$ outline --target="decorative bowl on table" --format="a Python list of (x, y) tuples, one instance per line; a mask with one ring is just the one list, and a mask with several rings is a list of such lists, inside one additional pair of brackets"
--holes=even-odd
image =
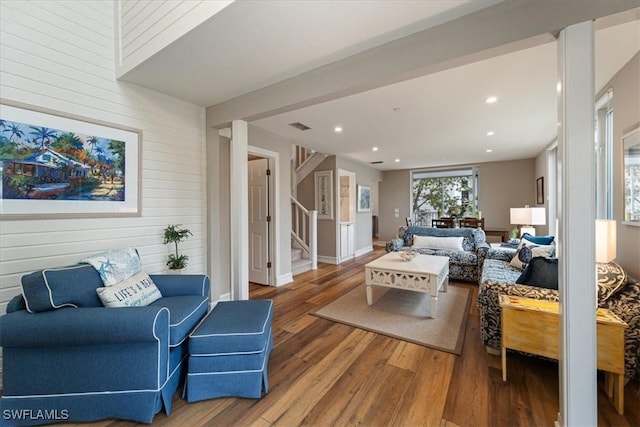
[(409, 261), (411, 261), (417, 257), (418, 253), (416, 252), (408, 252), (404, 251), (400, 253), (400, 255), (401, 259), (408, 262)]

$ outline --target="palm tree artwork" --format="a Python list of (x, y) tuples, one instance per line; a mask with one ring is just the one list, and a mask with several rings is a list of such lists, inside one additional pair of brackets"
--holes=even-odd
[(93, 153), (99, 143), (99, 139), (95, 136), (92, 136), (87, 139), (87, 143), (91, 148), (91, 153)]
[(14, 143), (16, 137), (17, 138), (22, 138), (24, 135), (24, 133), (20, 127), (14, 123), (12, 123), (8, 126), (8, 130), (10, 133), (9, 141), (13, 143)]
[(0, 160), (5, 164), (1, 172), (3, 190), (0, 194), (1, 199), (48, 199), (90, 201), (124, 201), (125, 191), (125, 173), (126, 143), (97, 135), (87, 135), (67, 130), (10, 120), (4, 117), (0, 121)]
[(46, 127), (28, 126), (33, 130), (29, 133), (41, 141), (41, 149), (44, 150), (45, 142), (49, 143), (51, 138), (53, 138), (57, 135), (55, 131)]

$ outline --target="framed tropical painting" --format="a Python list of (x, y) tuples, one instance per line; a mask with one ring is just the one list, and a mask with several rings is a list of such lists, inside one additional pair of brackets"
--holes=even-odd
[(140, 216), (140, 187), (141, 131), (116, 125), (0, 99), (0, 170), (2, 181), (0, 189), (0, 216), (4, 219), (56, 218), (111, 216)]

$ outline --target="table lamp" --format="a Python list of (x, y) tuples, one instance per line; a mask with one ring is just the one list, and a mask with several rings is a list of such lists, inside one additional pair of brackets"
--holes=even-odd
[(595, 233), (596, 255), (595, 260), (599, 263), (607, 263), (613, 261), (616, 257), (616, 221), (614, 220), (597, 219), (595, 222), (596, 224)]
[(535, 236), (535, 229), (534, 225), (545, 225), (546, 221), (545, 208), (541, 207), (536, 207), (534, 208), (527, 206), (523, 208), (510, 208), (510, 223), (513, 225), (520, 226), (520, 237), (525, 233), (529, 233), (530, 235)]

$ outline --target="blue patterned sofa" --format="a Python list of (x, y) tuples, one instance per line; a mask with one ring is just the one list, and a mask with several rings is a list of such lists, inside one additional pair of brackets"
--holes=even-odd
[[(436, 228), (421, 226), (400, 226), (397, 238), (386, 242), (386, 251), (414, 251), (423, 254), (445, 256), (449, 257), (449, 277), (452, 279), (479, 282), (485, 256), (490, 247), (486, 242), (486, 237), (484, 231), (478, 228)], [(436, 249), (427, 247), (413, 248), (414, 236), (443, 237), (462, 237), (462, 250), (442, 249)]]
[[(87, 263), (72, 266), (38, 271), (22, 277), (23, 293), (10, 301), (5, 315), (0, 318), (0, 344), (3, 350), (3, 389), (0, 403), (3, 425), (33, 425), (57, 422), (82, 422), (116, 418), (151, 423), (155, 414), (163, 408), (169, 414), (173, 396), (185, 374), (188, 336), (209, 310), (209, 278), (204, 275), (150, 275), (151, 279), (161, 294), (158, 299), (145, 306), (103, 307), (96, 291), (104, 285), (98, 272)], [(122, 292), (136, 293), (135, 289)]]
[[(500, 354), (501, 342), (501, 315), (499, 303), (499, 295), (503, 294), (550, 301), (559, 301), (558, 290), (520, 284), (515, 283), (523, 272), (511, 266), (510, 262), (517, 251), (510, 249), (495, 249), (491, 248), (488, 252), (483, 266), (477, 303), (479, 309), (481, 326), (481, 339), (490, 354)], [(640, 379), (640, 281), (631, 277), (626, 277), (626, 283), (613, 293), (598, 291), (599, 307), (608, 309), (627, 323), (628, 327), (625, 332), (625, 375), (627, 379), (634, 378)], [(607, 264), (599, 265), (599, 269), (607, 268)]]

